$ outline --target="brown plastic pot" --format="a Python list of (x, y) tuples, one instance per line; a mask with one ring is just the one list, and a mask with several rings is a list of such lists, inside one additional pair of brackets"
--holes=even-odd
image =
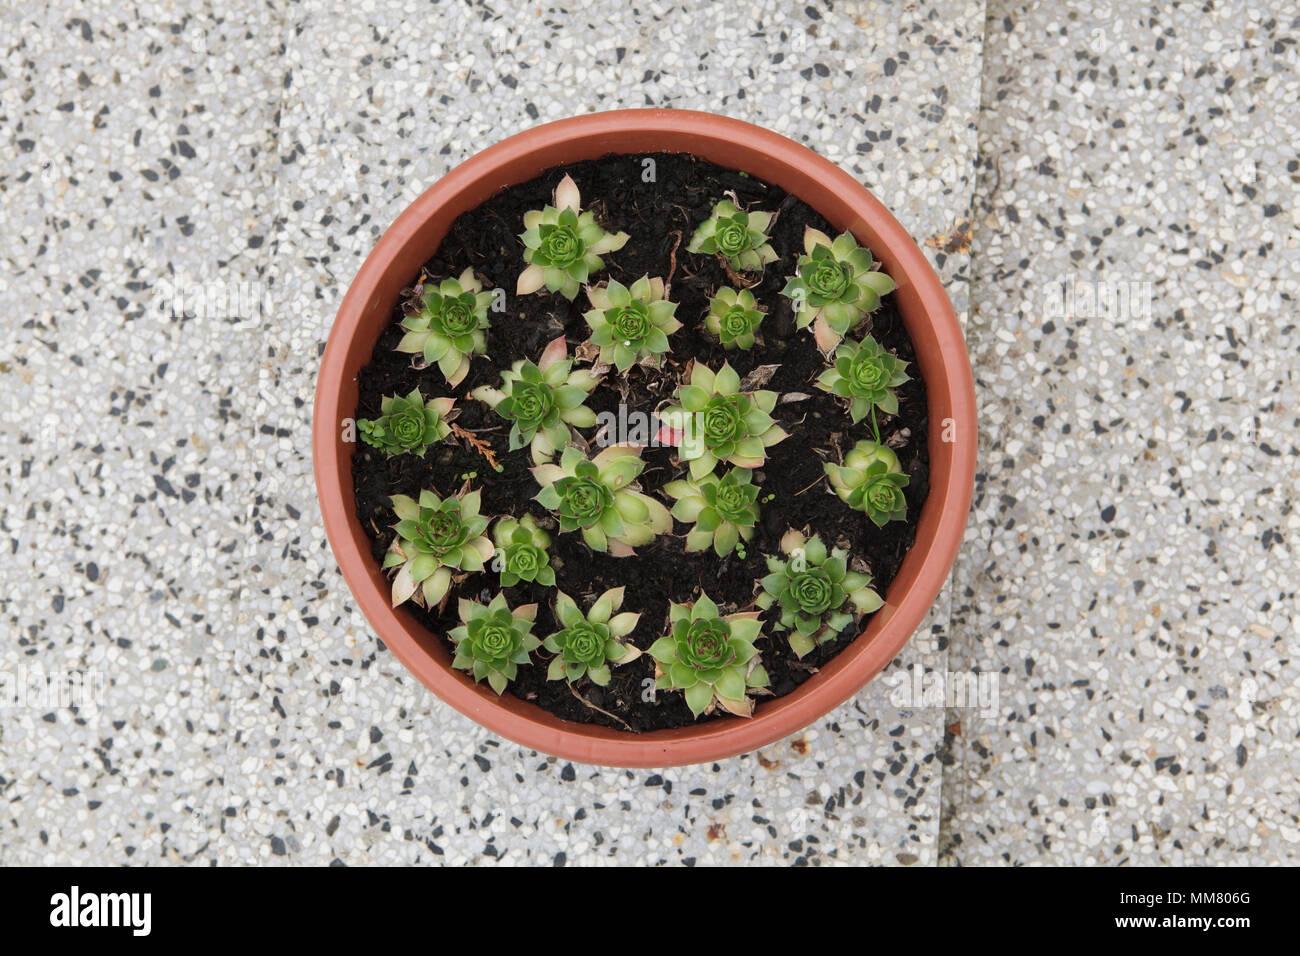
[[(361, 609), (381, 639), (413, 674), (447, 703), (491, 731), (537, 751), (584, 763), (624, 767), (666, 766), (713, 761), (757, 749), (804, 728), (854, 695), (899, 652), (940, 592), (959, 547), (972, 497), (976, 442), (975, 400), (971, 368), (959, 324), (937, 276), (905, 230), (871, 193), (841, 169), (789, 139), (744, 122), (701, 112), (648, 109), (605, 112), (559, 121), (517, 134), (482, 152), (445, 175), (400, 215), (369, 255), (344, 298), (324, 352), (315, 401), (314, 469), (325, 527), (338, 563)], [(390, 607), (389, 584), (370, 554), (370, 544), (355, 514), (351, 462), (354, 445), (342, 441), (342, 420), (353, 415), (358, 398), (357, 376), (391, 317), (400, 290), (412, 283), (455, 219), (505, 187), (530, 180), (550, 168), (615, 153), (641, 155), (658, 152), (684, 152), (780, 186), (817, 210), (837, 229), (847, 229), (877, 257), (897, 283), (897, 301), (928, 390), (931, 491), (921, 511), (915, 542), (864, 633), (792, 694), (759, 703), (754, 717), (710, 720), (695, 726), (637, 734), (563, 720), (509, 693), (499, 696), (452, 667), (445, 646), (405, 609)]]

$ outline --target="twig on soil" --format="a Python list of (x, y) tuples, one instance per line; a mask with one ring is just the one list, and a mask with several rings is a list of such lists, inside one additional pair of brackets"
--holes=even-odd
[(794, 495), (796, 497), (810, 490), (822, 481), (822, 476), (819, 476), (815, 481)]
[(588, 707), (619, 723), (629, 732), (633, 732), (633, 728), (628, 723), (617, 716), (593, 704), (579, 693), (570, 683), (569, 688), (571, 692), (577, 699)]
[(473, 433), (452, 422), (450, 426), (452, 432), (469, 444), (475, 450), (481, 454), (496, 471), (501, 467), (490, 445), (485, 441), (479, 438)]
[(670, 289), (673, 276), (676, 269), (676, 263), (677, 252), (682, 240), (682, 232), (678, 229), (668, 234), (677, 238), (670, 252), (670, 266), (665, 281), (665, 285), (666, 289)]

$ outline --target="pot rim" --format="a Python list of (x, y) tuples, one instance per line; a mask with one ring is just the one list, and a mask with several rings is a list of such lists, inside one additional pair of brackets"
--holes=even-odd
[[(784, 136), (742, 121), (710, 113), (660, 108), (595, 112), (522, 131), (471, 157), (438, 180), (402, 212), (368, 255), (342, 301), (323, 354), (314, 404), (313, 463), (322, 516), (331, 548), (358, 605), (381, 640), (416, 677), (446, 703), (489, 730), (526, 747), (572, 761), (618, 767), (657, 767), (709, 762), (752, 751), (801, 730), (852, 697), (898, 653), (929, 610), (947, 578), (963, 536), (973, 491), (976, 453), (976, 420), (973, 376), (960, 326), (938, 276), (904, 228), (865, 187), (841, 168)], [(663, 152), (687, 153), (783, 187), (870, 248), (896, 282), (899, 309), (926, 382), (929, 418), (930, 490), (919, 519), (916, 538), (866, 630), (795, 691), (773, 700), (760, 700), (752, 718), (723, 717), (700, 724), (639, 734), (564, 720), (509, 694), (500, 696), (451, 667), (448, 651), (408, 610), (391, 607), (388, 588), (355, 513), (350, 445), (342, 440), (341, 422), (355, 413), (358, 371), (367, 363), (397, 297), (435, 250), (453, 220), (500, 190), (535, 177), (547, 169), (615, 153), (641, 158)]]

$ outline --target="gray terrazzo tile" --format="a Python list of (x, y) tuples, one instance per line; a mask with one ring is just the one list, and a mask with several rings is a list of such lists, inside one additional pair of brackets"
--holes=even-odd
[(0, 784), (4, 805), (0, 857), (5, 863), (180, 861), (219, 836), (217, 815), (205, 809), (233, 732), (222, 696), (223, 648), (237, 641), (247, 516), (256, 481), (248, 440), (253, 429), (247, 369), (262, 357), (258, 337), (230, 326), (231, 308), (204, 297), (204, 288), (260, 287), (267, 268), (265, 197), (273, 179), (268, 155), (279, 84), (263, 67), (279, 45), (279, 29), (261, 5), (237, 4), (219, 16), (207, 11), (173, 21), (170, 5), (144, 3), (132, 12), (156, 22), (145, 28), (109, 6), (78, 14), (37, 5), (6, 12), (2, 127), (8, 145), (0, 159), (7, 242), (0, 254), (0, 300), (9, 328), (0, 356), (6, 400), (0, 450), (4, 479), (4, 557), (0, 561), (0, 669), (12, 681), (47, 674), (91, 674), (94, 708), (8, 707), (0, 724)]
[[(951, 667), (1000, 674), (1000, 713), (987, 719), (962, 711), (945, 775), (944, 859), (959, 863), (1200, 864), (1291, 862), (1300, 859), (1300, 794), (1294, 741), (1300, 709), (1295, 490), (1300, 484), (1297, 426), (1297, 233), (1295, 136), (1300, 96), (1293, 22), (1242, 1), (1203, 6), (1096, 4), (1088, 8), (990, 3), (981, 130), (982, 177), (973, 254), (978, 267), (969, 337), (981, 400), (981, 465), (975, 513), (956, 572)], [(1088, 296), (1138, 283), (1129, 305)], [(1073, 302), (1059, 294), (1079, 283)]]

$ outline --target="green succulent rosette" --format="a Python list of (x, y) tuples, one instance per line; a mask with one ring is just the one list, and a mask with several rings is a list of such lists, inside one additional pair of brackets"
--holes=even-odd
[(443, 439), (450, 433), (449, 416), (455, 404), (453, 398), (436, 398), (426, 402), (417, 387), (406, 396), (386, 396), (381, 398), (381, 415), (376, 419), (358, 419), (356, 423), (358, 434), (365, 443), (379, 449), (389, 458), (408, 453), (421, 458), (429, 446)]
[(748, 212), (741, 210), (731, 199), (724, 199), (715, 204), (712, 214), (696, 228), (687, 246), (687, 252), (722, 255), (734, 271), (758, 271), (778, 257), (769, 242), (767, 232), (773, 218), (773, 213), (757, 211)]
[(898, 413), (898, 399), (893, 389), (911, 379), (905, 370), (907, 364), (886, 350), (872, 336), (865, 336), (861, 342), (846, 341), (835, 350), (832, 367), (821, 374), (817, 381), (819, 388), (849, 400), (851, 421), (858, 423), (875, 408), (892, 415)]
[(625, 232), (609, 233), (597, 223), (593, 214), (580, 209), (581, 195), (572, 178), (566, 175), (557, 186), (552, 205), (526, 213), (524, 219), (525, 231), (519, 236), (524, 246), (523, 257), (528, 264), (518, 279), (516, 293), (522, 295), (539, 291), (543, 287), (572, 301), (591, 275), (604, 268), (603, 254), (621, 249), (630, 238)]
[(718, 337), (721, 345), (728, 350), (738, 349), (747, 350), (754, 346), (756, 334), (764, 316), (751, 292), (723, 287), (710, 299), (708, 311), (705, 316), (704, 325), (711, 334)]
[(902, 471), (896, 454), (886, 446), (870, 440), (860, 440), (845, 457), (843, 465), (825, 463), (824, 468), (833, 490), (849, 507), (865, 512), (870, 520), (880, 528), (892, 520), (906, 520), (907, 504), (904, 491), (909, 479)]
[(588, 369), (575, 369), (568, 355), (565, 337), (560, 336), (547, 345), (538, 363), (520, 359), (501, 375), (502, 387), (481, 386), (471, 391), (471, 397), (486, 403), (504, 419), (510, 421), (509, 446), (512, 451), (528, 444), (535, 465), (551, 461), (557, 450), (565, 446), (571, 439), (571, 429), (595, 426), (597, 415), (583, 403), (602, 377)]
[(620, 587), (604, 591), (585, 615), (574, 600), (560, 590), (556, 595), (555, 614), (561, 628), (543, 640), (545, 649), (556, 655), (549, 664), (547, 676), (549, 680), (565, 680), (572, 683), (586, 676), (595, 684), (605, 687), (611, 680), (610, 665), (626, 664), (638, 658), (642, 652), (624, 640), (636, 627), (641, 614), (628, 612), (618, 613), (623, 603), (625, 588)]
[(860, 322), (880, 305), (881, 298), (896, 287), (889, 275), (880, 271), (869, 250), (860, 246), (850, 233), (844, 232), (833, 240), (823, 232), (809, 227), (804, 234), (805, 254), (798, 259), (795, 275), (789, 278), (781, 293), (793, 302), (797, 328), (812, 326), (817, 344), (826, 355)]
[(458, 608), (461, 624), (448, 632), (448, 637), (456, 647), (452, 667), (471, 673), (476, 682), (486, 679), (493, 690), (500, 695), (517, 675), (518, 666), (529, 662), (531, 652), (541, 645), (541, 641), (531, 633), (537, 610), (537, 604), (529, 604), (510, 609), (503, 595), (497, 594), (487, 606), (475, 601), (460, 599)]
[(665, 285), (661, 278), (644, 276), (628, 287), (613, 279), (601, 286), (588, 287), (588, 297), (593, 308), (583, 315), (591, 331), (590, 343), (599, 347), (599, 360), (624, 372), (638, 361), (647, 360), (657, 365), (669, 351), (669, 335), (681, 328), (681, 324), (674, 316), (677, 305), (665, 299)]
[(749, 692), (768, 687), (769, 679), (754, 644), (760, 633), (759, 612), (745, 612), (722, 616), (718, 607), (705, 593), (692, 604), (670, 603), (669, 614), (670, 632), (656, 641), (647, 652), (656, 660), (656, 686), (661, 689), (681, 690), (694, 716), (699, 716), (715, 706), (741, 717), (752, 716), (754, 702)]
[(492, 301), (492, 293), (485, 291), (471, 269), (466, 269), (458, 279), (446, 279), (434, 286), (428, 282), (423, 291), (419, 311), (403, 318), (401, 324), (406, 331), (396, 348), (400, 352), (418, 354), (425, 365), (436, 364), (450, 386), (454, 387), (462, 382), (468, 373), (471, 355), (485, 353), (487, 348), (486, 331), (489, 327), (488, 310)]
[(496, 550), (485, 532), (489, 519), (480, 514), (480, 492), (470, 491), (443, 499), (431, 490), (421, 491), (417, 500), (405, 495), (395, 495), (390, 498), (398, 522), (393, 526), (396, 535), (383, 562), (384, 570), (397, 569), (392, 584), (391, 602), (395, 607), (414, 597), (419, 605), (436, 607), (451, 587), (452, 571), (480, 571)]
[(735, 550), (739, 541), (750, 541), (759, 515), (757, 500), (759, 488), (752, 483), (752, 472), (742, 468), (733, 468), (720, 478), (715, 472), (696, 480), (675, 480), (664, 485), (663, 492), (676, 500), (671, 512), (672, 517), (694, 525), (687, 533), (685, 550), (689, 552), (702, 551), (712, 546), (717, 555), (724, 556)]
[(564, 450), (558, 464), (542, 464), (531, 469), (541, 488), (535, 500), (556, 515), (562, 532), (580, 531), (589, 547), (618, 557), (631, 556), (634, 548), (648, 544), (658, 535), (670, 533), (672, 526), (671, 516), (663, 504), (641, 492), (636, 480), (644, 468), (640, 448), (623, 445), (615, 445), (603, 450), (590, 460), (578, 448), (571, 446)]
[(774, 626), (780, 630), (793, 630), (788, 639), (793, 651), (801, 658), (819, 644), (833, 639), (859, 615), (872, 612), (882, 606), (883, 600), (870, 586), (871, 576), (848, 569), (848, 552), (839, 548), (829, 551), (817, 535), (807, 539), (801, 532), (791, 531), (782, 538), (781, 549), (789, 558), (767, 557), (768, 573), (761, 581), (755, 605), (764, 609), (780, 606), (779, 618)]
[(500, 582), (503, 587), (510, 587), (522, 582), (533, 582), (546, 587), (553, 587), (556, 582), (555, 569), (551, 567), (549, 554), (550, 536), (538, 526), (532, 516), (526, 515), (520, 519), (506, 516), (499, 519), (493, 527), (492, 535), (496, 546), (496, 558), (493, 566), (499, 570)]
[(659, 443), (677, 446), (680, 458), (688, 463), (691, 480), (697, 480), (711, 472), (720, 460), (741, 468), (750, 469), (761, 467), (766, 458), (766, 449), (789, 436), (770, 416), (778, 398), (774, 391), (741, 392), (739, 376), (728, 362), (716, 373), (697, 361), (690, 370), (689, 383), (679, 387), (674, 394), (675, 402), (657, 413), (662, 425), (656, 437)]

